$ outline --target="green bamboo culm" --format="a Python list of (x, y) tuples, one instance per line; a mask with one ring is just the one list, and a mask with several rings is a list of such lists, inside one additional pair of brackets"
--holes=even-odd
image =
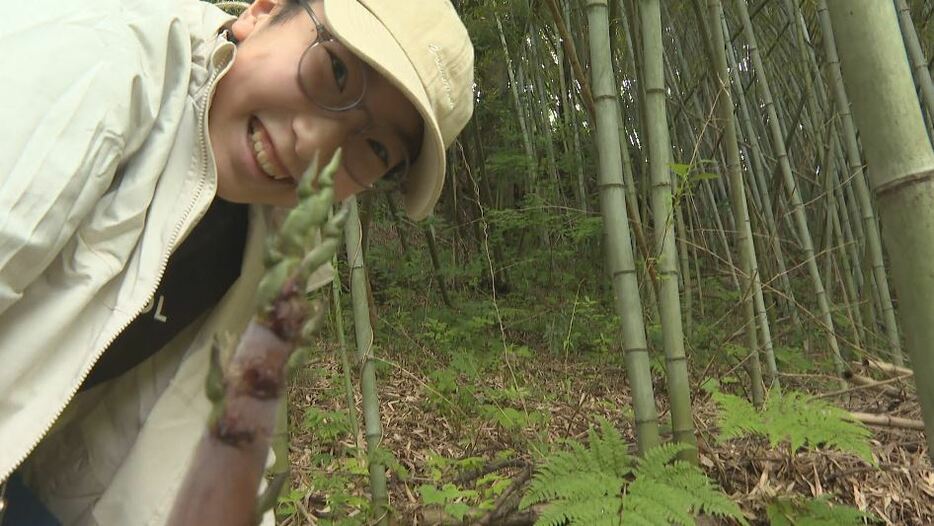
[(627, 374), (632, 389), (636, 434), (639, 451), (644, 453), (659, 443), (658, 418), (652, 383), (641, 299), (636, 274), (623, 185), (618, 122), (617, 117), (619, 109), (610, 53), (607, 0), (588, 0), (586, 5), (589, 24), (589, 38), (592, 66), (592, 86), (596, 109), (595, 116), (597, 148), (599, 152), (598, 179), (601, 212), (606, 232), (607, 248), (616, 310), (621, 322)]
[(757, 45), (757, 41), (745, 0), (737, 0), (735, 4), (740, 17), (756, 77), (756, 83), (762, 103), (767, 112), (770, 135), (788, 196), (790, 200), (798, 235), (802, 243), (805, 261), (818, 303), (824, 332), (838, 374), (843, 374), (845, 367), (840, 353), (831, 312), (831, 303), (824, 285), (824, 281), (817, 264), (813, 243), (798, 183), (793, 174), (785, 142), (785, 134), (780, 125), (771, 86)]
[(373, 515), (381, 525), (388, 524), (388, 498), (385, 468), (380, 462), (373, 461), (372, 456), (380, 446), (382, 436), (376, 380), (375, 361), (373, 355), (373, 329), (370, 323), (366, 278), (362, 246), (362, 234), (356, 197), (348, 198), (349, 213), (345, 228), (345, 245), (350, 269), (351, 295), (353, 307), (353, 316), (357, 353), (357, 360), (360, 367), (363, 408), (367, 451), (371, 458), (369, 470)]
[[(761, 220), (767, 232), (768, 244), (764, 247), (767, 254), (770, 249), (775, 257), (778, 278), (782, 283), (783, 290), (781, 295), (787, 301), (794, 326), (800, 329), (800, 322), (779, 236), (778, 227), (771, 210), (771, 199), (767, 184), (758, 183), (764, 179), (765, 163), (755, 129), (751, 124), (745, 90), (735, 89), (739, 110), (739, 121), (735, 123), (738, 141), (745, 145), (749, 139), (746, 158), (749, 171), (749, 186), (754, 196), (758, 192), (763, 203), (758, 207), (763, 213)], [(762, 353), (765, 358), (768, 374), (768, 387), (777, 389), (781, 387), (774, 351), (767, 309), (763, 295), (761, 274), (757, 272), (752, 281), (754, 309), (758, 322)], [(743, 85), (733, 46), (727, 46), (726, 54), (734, 85), (738, 87)], [(728, 34), (725, 18), (721, 18), (724, 34)], [(749, 132), (744, 136), (744, 127)]]
[[(841, 120), (848, 167), (852, 174), (853, 188), (858, 199), (869, 264), (875, 281), (892, 361), (897, 365), (903, 365), (903, 357), (895, 313), (889, 290), (888, 277), (884, 267), (881, 240), (869, 188), (866, 183), (849, 97), (845, 87), (835, 40), (834, 29), (828, 9), (826, 0), (819, 0), (818, 5), (818, 14), (823, 34), (823, 45), (830, 73), (835, 105)], [(871, 287), (871, 279), (865, 279), (864, 287)], [(904, 51), (899, 52), (903, 57)]]
[(737, 244), (740, 250), (741, 277), (742, 281), (741, 288), (744, 311), (746, 343), (749, 351), (748, 369), (751, 377), (753, 403), (758, 407), (764, 402), (764, 393), (753, 297), (755, 286), (754, 280), (758, 278), (757, 262), (745, 193), (745, 186), (742, 173), (728, 72), (724, 37), (721, 20), (723, 10), (720, 0), (707, 0), (707, 24), (710, 34), (714, 65), (712, 79), (716, 82), (717, 120), (723, 135), (722, 144), (726, 151), (727, 167), (733, 208), (735, 217)]
[(898, 17), (904, 41), (916, 82), (920, 89), (923, 100), (923, 106), (929, 115), (929, 131), (933, 131), (930, 117), (934, 117), (934, 83), (927, 65), (927, 61), (919, 41), (918, 36), (911, 18), (909, 7), (906, 0), (895, 0), (898, 13)]
[(930, 269), (934, 256), (934, 152), (929, 141), (905, 52), (893, 3), (874, 0), (830, 0), (827, 4), (837, 42), (843, 77), (864, 147), (873, 191), (877, 199), (886, 246), (891, 257), (892, 274), (899, 301), (899, 312), (906, 339), (906, 347), (911, 358), (925, 427), (929, 456), (934, 459), (934, 357), (929, 348), (934, 338), (934, 276)]
[[(679, 293), (678, 259), (675, 245), (673, 200), (669, 161), (671, 151), (666, 112), (661, 16), (659, 0), (642, 0), (639, 5), (643, 40), (645, 92), (645, 108), (650, 175), (652, 188), (651, 197), (658, 271), (658, 303), (667, 368), (666, 375), (671, 408), (672, 429), (675, 441), (692, 446), (696, 445), (690, 394), (690, 383), (685, 352)], [(691, 462), (697, 462), (697, 451), (693, 447), (683, 452)]]
[[(341, 285), (339, 279), (333, 279), (332, 284), (332, 301), (331, 305), (340, 352), (343, 379), (347, 401), (348, 421), (353, 434), (355, 444), (359, 447), (359, 427), (356, 409), (352, 376), (353, 374), (351, 362), (348, 351), (343, 321), (343, 309), (341, 301)], [(331, 260), (335, 270), (335, 276), (339, 276), (338, 258)]]
[(449, 295), (445, 281), (437, 245), (435, 229), (432, 223), (428, 222), (423, 228), (423, 232), (426, 240), (432, 265), (433, 277), (437, 281), (440, 294), (445, 305), (449, 308), (453, 309), (454, 305)]

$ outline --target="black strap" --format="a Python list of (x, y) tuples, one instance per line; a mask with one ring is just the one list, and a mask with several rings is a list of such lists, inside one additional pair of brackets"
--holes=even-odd
[(108, 348), (96, 364), (82, 386), (83, 390), (126, 372), (154, 354), (198, 317), (218, 302), (240, 275), (248, 225), (248, 206), (224, 201), (218, 198), (214, 201), (205, 215), (186, 239), (170, 258), (162, 280), (149, 305), (117, 338)]
[(0, 511), (0, 525), (5, 526), (61, 526), (61, 524), (30, 489), (26, 487), (22, 480), (19, 472), (14, 472), (7, 481), (2, 483), (6, 488), (4, 509)]

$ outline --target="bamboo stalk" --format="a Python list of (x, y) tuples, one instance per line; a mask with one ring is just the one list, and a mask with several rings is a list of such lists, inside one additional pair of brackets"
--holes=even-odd
[(896, 397), (901, 397), (902, 395), (900, 390), (889, 385), (892, 382), (884, 381), (880, 382), (868, 377), (849, 372), (844, 377), (852, 384), (868, 389), (877, 389), (881, 392), (889, 396)]
[[(754, 307), (761, 335), (762, 351), (765, 357), (770, 387), (781, 388), (779, 373), (775, 357), (769, 322), (762, 289), (762, 280), (759, 274), (752, 279)], [(796, 326), (801, 326), (794, 303), (794, 295), (788, 275), (782, 250), (778, 237), (778, 229), (772, 214), (769, 195), (766, 185), (762, 185), (763, 208), (769, 247), (775, 253), (777, 265), (778, 275), (790, 304), (789, 310)], [(736, 89), (736, 96), (742, 119), (748, 124), (750, 120), (745, 99), (745, 91), (741, 89), (742, 83), (732, 46), (726, 46), (726, 54)], [(764, 165), (756, 162), (761, 157), (758, 140), (755, 134), (750, 134), (752, 154), (744, 156), (750, 173), (748, 186), (751, 190), (758, 187), (755, 171), (764, 172)], [(745, 143), (742, 126), (736, 125), (737, 139), (741, 145)], [(724, 34), (729, 34), (724, 16), (721, 20)], [(752, 131), (751, 126), (746, 127)]]
[(739, 13), (756, 76), (756, 84), (768, 116), (770, 134), (787, 194), (790, 200), (798, 234), (801, 240), (805, 261), (818, 303), (823, 331), (838, 373), (843, 374), (844, 365), (841, 357), (831, 312), (831, 301), (824, 285), (824, 280), (818, 267), (812, 239), (799, 186), (793, 174), (785, 140), (785, 133), (781, 126), (776, 107), (776, 103), (762, 59), (758, 49), (757, 40), (749, 15), (746, 0), (736, 0), (735, 4)]
[(598, 110), (595, 117), (597, 143), (599, 151), (598, 178), (601, 210), (607, 235), (607, 250), (616, 310), (621, 322), (627, 374), (633, 391), (633, 405), (637, 440), (640, 451), (647, 451), (659, 443), (658, 419), (651, 376), (640, 292), (637, 280), (623, 186), (619, 133), (617, 125), (618, 100), (609, 52), (608, 6), (606, 0), (588, 0), (587, 7), (592, 64), (593, 86)]
[(443, 301), (446, 306), (453, 309), (454, 305), (450, 298), (444, 278), (437, 247), (435, 230), (433, 224), (429, 223), (422, 227), (426, 240), (432, 265), (433, 274), (436, 281)]
[(911, 64), (915, 79), (920, 88), (925, 109), (930, 113), (934, 112), (934, 83), (926, 66), (926, 60), (915, 29), (906, 0), (895, 0), (899, 22), (905, 45)]
[[(345, 245), (350, 269), (351, 293), (358, 364), (360, 368), (365, 434), (368, 455), (373, 455), (380, 445), (382, 436), (376, 380), (375, 361), (373, 355), (373, 329), (370, 323), (368, 304), (366, 299), (367, 283), (362, 251), (360, 223), (357, 213), (357, 201), (351, 196), (348, 200), (349, 215), (345, 228)], [(388, 497), (385, 467), (371, 456), (369, 463), (369, 477), (374, 516), (379, 524), (388, 524)]]
[(908, 376), (913, 375), (913, 371), (910, 369), (891, 364), (877, 359), (867, 358), (862, 362), (865, 366), (887, 373), (891, 374), (904, 375)]
[[(868, 255), (884, 322), (891, 356), (897, 365), (904, 365), (897, 322), (889, 290), (888, 279), (883, 262), (881, 240), (869, 191), (864, 177), (855, 128), (851, 114), (849, 97), (843, 83), (843, 77), (834, 36), (834, 28), (831, 22), (832, 14), (828, 13), (826, 0), (818, 0), (818, 13), (824, 35), (824, 48), (829, 66), (836, 108), (841, 117), (844, 130), (844, 139), (849, 167), (853, 174), (853, 188), (857, 197), (862, 219), (863, 233), (866, 238)], [(864, 281), (864, 287), (871, 287), (870, 283)]]
[(549, 10), (553, 18), (562, 41), (561, 42), (565, 49), (565, 54), (573, 69), (580, 86), (580, 92), (581, 98), (591, 118), (595, 118), (596, 106), (587, 77), (581, 65), (574, 43), (574, 41), (554, 0), (546, 0), (545, 5)]
[[(671, 150), (666, 113), (661, 14), (659, 0), (641, 0), (639, 12), (642, 31), (646, 90), (645, 113), (648, 126), (646, 135), (652, 191), (651, 196), (659, 280), (658, 287), (659, 312), (667, 367), (667, 382), (671, 407), (672, 429), (675, 441), (696, 446), (690, 392), (689, 377), (685, 352), (679, 293), (678, 257), (675, 244), (673, 195), (669, 165)], [(697, 463), (696, 448), (688, 451), (686, 459)]]
[[(362, 447), (354, 393), (352, 366), (347, 347), (343, 318), (343, 307), (341, 301), (341, 288), (340, 279), (335, 278), (332, 282), (332, 302), (331, 306), (335, 325), (335, 331), (337, 335), (342, 368), (342, 372), (347, 406), (347, 416), (353, 436), (354, 443), (358, 448)], [(335, 272), (335, 276), (339, 276), (338, 258), (334, 257), (332, 261)]]
[[(834, 32), (841, 43), (838, 49), (844, 78), (864, 147), (873, 189), (878, 201), (885, 239), (891, 258), (893, 279), (899, 300), (899, 314), (902, 320), (924, 422), (927, 428), (928, 455), (934, 458), (934, 358), (929, 347), (934, 337), (934, 277), (929, 268), (934, 256), (934, 244), (930, 235), (934, 224), (934, 155), (921, 112), (908, 63), (904, 58), (904, 46), (893, 3), (870, 0), (835, 0), (828, 3)], [(879, 282), (880, 293), (885, 286)]]
[(512, 96), (515, 107), (524, 149), (527, 160), (527, 184), (533, 185), (537, 177), (537, 173), (535, 161), (537, 157), (535, 155), (523, 108), (519, 94), (517, 80), (513, 62), (510, 56), (509, 50), (501, 20), (497, 14), (495, 18), (505, 61)]
[(862, 423), (879, 427), (883, 427), (914, 430), (922, 431), (925, 429), (923, 421), (918, 420), (896, 417), (885, 415), (874, 414), (858, 412), (851, 412), (850, 415), (853, 419)]
[(754, 288), (754, 280), (758, 279), (757, 263), (743, 181), (729, 80), (722, 22), (722, 3), (718, 0), (707, 0), (708, 17), (706, 22), (712, 41), (710, 47), (714, 50), (713, 63), (713, 79), (718, 93), (716, 97), (718, 124), (723, 131), (723, 147), (726, 151), (728, 173), (734, 213), (737, 225), (736, 238), (741, 251), (742, 285), (742, 295), (743, 313), (745, 324), (744, 328), (749, 355), (748, 366), (751, 378), (753, 403), (758, 406), (764, 402), (764, 395), (753, 294)]

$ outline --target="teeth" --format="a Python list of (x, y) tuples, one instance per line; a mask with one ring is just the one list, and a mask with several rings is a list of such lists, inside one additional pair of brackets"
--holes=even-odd
[(268, 175), (273, 178), (279, 180), (289, 178), (288, 174), (281, 174), (269, 159), (269, 155), (265, 149), (265, 145), (262, 139), (262, 132), (258, 130), (253, 132), (251, 136), (253, 143), (253, 148), (256, 155), (255, 156), (261, 169)]

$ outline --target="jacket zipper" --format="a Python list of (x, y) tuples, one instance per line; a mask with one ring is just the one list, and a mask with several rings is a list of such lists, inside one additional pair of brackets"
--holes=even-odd
[[(96, 351), (93, 362), (82, 373), (79, 380), (74, 386), (65, 403), (56, 412), (54, 417), (48, 424), (27, 450), (0, 479), (4, 486), (7, 480), (29, 455), (49, 432), (76, 394), (96, 363), (117, 337), (144, 311), (147, 304), (153, 299), (167, 267), (168, 261), (175, 247), (182, 226), (187, 220), (196, 204), (200, 199), (203, 191), (209, 163), (207, 142), (204, 135), (208, 133), (206, 120), (212, 96), (217, 82), (228, 69), (233, 59), (232, 56), (222, 68), (215, 68), (209, 79), (206, 95), (207, 100), (199, 111), (198, 119), (199, 127), (199, 140), (202, 163), (201, 172), (194, 195), (180, 221), (175, 225), (170, 242), (161, 262), (154, 289), (149, 292), (144, 303), (138, 307), (134, 315), (129, 318), (116, 333), (112, 334), (105, 345)], [(0, 507), (6, 502), (0, 498)]]

